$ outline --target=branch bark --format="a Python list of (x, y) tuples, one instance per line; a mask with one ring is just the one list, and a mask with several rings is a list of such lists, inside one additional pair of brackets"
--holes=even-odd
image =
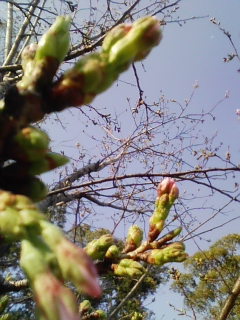
[(7, 65), (11, 64), (12, 61), (15, 55), (22, 40), (22, 36), (24, 33), (29, 24), (31, 17), (32, 17), (37, 5), (39, 4), (40, 0), (36, 0), (34, 1), (33, 1), (28, 14), (23, 23), (15, 40), (13, 45), (7, 57), (4, 62), (3, 66), (7, 66)]
[(116, 314), (120, 309), (128, 300), (133, 294), (134, 292), (139, 286), (145, 278), (147, 274), (149, 269), (147, 267), (146, 273), (143, 274), (132, 289), (129, 292), (119, 305), (112, 311), (108, 318), (108, 320), (111, 320)]
[(8, 3), (8, 12), (7, 27), (6, 31), (5, 48), (5, 59), (6, 59), (8, 55), (11, 48), (12, 40), (12, 36), (13, 18), (13, 5), (12, 3)]
[(229, 314), (233, 308), (235, 304), (236, 300), (240, 294), (240, 276), (235, 283), (233, 288), (227, 299), (225, 304), (221, 311), (220, 316), (218, 320), (226, 320)]
[(28, 283), (27, 279), (25, 279), (17, 281), (6, 281), (0, 274), (0, 294), (4, 294), (10, 292), (17, 292), (23, 289), (28, 287)]
[[(119, 154), (119, 155), (114, 158), (108, 158), (102, 161), (98, 161), (94, 163), (91, 163), (74, 172), (63, 179), (50, 191), (55, 193), (51, 195), (38, 204), (38, 207), (40, 211), (46, 211), (48, 207), (60, 202), (64, 201), (65, 202), (69, 202), (76, 199), (76, 194), (70, 195), (65, 195), (63, 192), (61, 196), (59, 192), (55, 192), (53, 191), (61, 189), (66, 186), (66, 182), (71, 185), (73, 183), (82, 177), (88, 174), (95, 172), (97, 172), (103, 169), (110, 164), (114, 163), (119, 160), (119, 159), (122, 155), (122, 153)], [(79, 199), (79, 195), (78, 193), (78, 197)]]

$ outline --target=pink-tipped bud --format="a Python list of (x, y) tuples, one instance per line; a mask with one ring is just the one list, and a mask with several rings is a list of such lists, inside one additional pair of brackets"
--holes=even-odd
[(49, 272), (45, 272), (45, 273), (37, 275), (33, 282), (33, 287), (36, 305), (36, 314), (39, 319), (58, 320), (80, 320), (76, 300), (74, 296), (69, 289), (68, 289), (58, 280)]
[(84, 292), (89, 295), (95, 297), (99, 297), (101, 294), (101, 289), (98, 283), (97, 279), (98, 275), (95, 267), (92, 261), (86, 253), (80, 248), (79, 248), (69, 241), (63, 238), (60, 244), (56, 247), (55, 251), (58, 261), (60, 269), (65, 280), (69, 280), (75, 285), (78, 290)]
[(168, 194), (172, 201), (173, 201), (178, 198), (179, 192), (179, 190), (176, 185), (174, 180), (170, 178), (164, 178), (159, 184), (157, 190), (157, 197), (161, 198), (160, 197), (165, 194)]

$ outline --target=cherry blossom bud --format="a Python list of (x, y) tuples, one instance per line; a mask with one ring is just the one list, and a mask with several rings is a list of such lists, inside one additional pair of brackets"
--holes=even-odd
[(140, 259), (147, 262), (148, 263), (158, 265), (162, 265), (166, 263), (173, 262), (181, 262), (187, 259), (188, 255), (185, 251), (185, 245), (181, 242), (175, 242), (170, 244), (166, 247), (162, 249), (154, 249), (149, 252), (141, 253), (138, 255)]
[(47, 172), (65, 164), (69, 161), (68, 158), (62, 155), (53, 153), (47, 153), (44, 158), (39, 160), (40, 161), (28, 162), (22, 162), (18, 161), (7, 166), (2, 169), (1, 174), (4, 179), (24, 179), (29, 176), (33, 176), (43, 174), (41, 173)]
[(126, 253), (134, 250), (140, 246), (143, 238), (143, 233), (142, 229), (138, 226), (136, 225), (134, 225), (129, 228), (127, 237), (126, 242), (125, 249), (124, 247), (123, 253)]
[(94, 260), (99, 260), (103, 259), (108, 249), (112, 244), (113, 246), (113, 237), (109, 234), (101, 236), (99, 239), (94, 240), (87, 244), (87, 245), (84, 249), (84, 250), (89, 257)]
[(107, 320), (107, 316), (105, 312), (102, 310), (96, 310), (93, 314), (93, 318), (96, 319), (103, 320)]
[(150, 242), (155, 240), (159, 235), (163, 229), (165, 221), (168, 216), (170, 209), (174, 202), (177, 198), (179, 193), (179, 191), (173, 179), (167, 178), (166, 178), (158, 185), (157, 192), (157, 196), (155, 204), (155, 210), (149, 221), (149, 228), (148, 241)]
[(63, 17), (59, 15), (54, 23), (49, 29), (42, 37), (39, 42), (35, 58), (36, 61), (40, 61), (46, 57), (53, 57), (57, 59), (61, 63), (68, 51), (69, 47), (70, 38), (69, 33), (69, 29), (71, 21), (70, 16)]
[(121, 39), (129, 32), (132, 27), (132, 24), (121, 24), (119, 25), (118, 25), (108, 32), (107, 33), (103, 41), (102, 46), (102, 51), (108, 54), (114, 44)]
[(79, 311), (81, 315), (83, 315), (91, 310), (91, 304), (89, 300), (85, 300), (81, 302), (79, 306)]
[(6, 156), (11, 159), (18, 160), (25, 162), (37, 161), (44, 158), (49, 145), (49, 139), (48, 135), (44, 132), (33, 127), (24, 128), (15, 135), (12, 140), (6, 148)]
[(144, 267), (139, 263), (136, 261), (129, 259), (122, 259), (119, 264), (112, 264), (112, 266), (111, 267), (115, 274), (119, 276), (124, 276), (137, 277), (142, 275), (145, 271)]
[(91, 296), (95, 297), (99, 297), (101, 294), (101, 289), (98, 283), (97, 278), (97, 272), (95, 267), (92, 261), (89, 257), (83, 250), (64, 238), (61, 232), (58, 228), (51, 224), (45, 221), (41, 221), (42, 230), (41, 234), (44, 240), (55, 254), (58, 261), (58, 264), (62, 274), (63, 278), (72, 282), (79, 291), (82, 291)]
[(160, 184), (158, 185), (157, 192), (157, 197), (160, 198), (164, 195), (167, 194), (169, 197), (169, 201), (173, 202), (172, 203), (177, 199), (179, 194), (179, 190), (176, 185), (174, 180), (170, 178), (164, 178)]
[(80, 315), (79, 317), (78, 310), (76, 300), (74, 296), (69, 289), (68, 289), (58, 280), (49, 272), (45, 272), (36, 276), (33, 282), (32, 286), (34, 291), (34, 299), (36, 303), (36, 313), (37, 319), (56, 320), (80, 320)]
[(28, 238), (31, 233), (38, 235), (40, 233), (41, 229), (39, 222), (40, 219), (44, 219), (44, 217), (32, 203), (29, 199), (23, 196), (18, 195), (14, 195), (8, 192), (2, 191), (0, 193), (0, 233), (5, 237), (13, 240), (18, 241), (25, 238)]
[(144, 17), (134, 22), (132, 27), (128, 33), (122, 38), (113, 45), (109, 53), (109, 60), (110, 64), (117, 66), (122, 65), (141, 59), (141, 54), (144, 58), (150, 50), (160, 42), (161, 38), (161, 32), (157, 18), (147, 16), (149, 17)]
[(118, 247), (115, 245), (113, 245), (109, 247), (105, 255), (105, 258), (110, 259), (116, 259), (119, 255), (120, 253)]

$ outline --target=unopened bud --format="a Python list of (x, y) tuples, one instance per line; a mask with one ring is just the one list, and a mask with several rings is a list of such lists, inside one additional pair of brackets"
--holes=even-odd
[(116, 65), (114, 66), (123, 65), (140, 59), (140, 55), (146, 56), (145, 51), (149, 52), (152, 47), (156, 46), (160, 42), (161, 38), (161, 33), (158, 20), (153, 17), (144, 17), (134, 22), (132, 27), (128, 33), (121, 39), (114, 44), (109, 53), (109, 63)]
[(132, 24), (120, 24), (115, 27), (107, 33), (103, 41), (102, 47), (102, 51), (105, 53), (109, 53), (109, 52), (114, 44), (121, 39), (129, 32), (132, 27)]
[(125, 249), (124, 247), (123, 253), (126, 253), (134, 250), (140, 246), (143, 238), (143, 233), (142, 229), (138, 226), (136, 225), (134, 225), (129, 228), (127, 237), (126, 242)]
[(45, 221), (41, 221), (42, 230), (41, 234), (44, 240), (52, 250), (55, 254), (57, 258), (59, 267), (61, 271), (63, 278), (72, 282), (79, 291), (82, 291), (91, 296), (96, 297), (101, 296), (101, 289), (98, 283), (97, 278), (97, 272), (95, 267), (91, 259), (85, 253), (82, 249), (76, 246), (65, 238), (63, 236), (61, 232), (58, 228), (51, 224)]
[(105, 320), (107, 319), (107, 317), (106, 313), (102, 310), (96, 310), (93, 315), (94, 315), (94, 319)]
[(83, 315), (91, 310), (91, 304), (89, 300), (85, 300), (81, 302), (79, 306), (79, 311), (81, 315)]
[(113, 246), (113, 239), (111, 235), (109, 233), (108, 235), (104, 235), (102, 236), (98, 239), (94, 240), (87, 244), (87, 245), (84, 249), (84, 250), (89, 257), (94, 260), (99, 260), (103, 259), (108, 249), (112, 244)]
[(49, 139), (48, 135), (44, 132), (33, 127), (24, 128), (15, 135), (10, 143), (6, 148), (6, 155), (11, 159), (29, 162), (33, 161), (37, 161), (41, 159), (45, 156), (47, 149), (49, 145)]
[(157, 196), (155, 204), (155, 210), (149, 221), (149, 229), (148, 240), (149, 242), (153, 241), (158, 237), (162, 230), (164, 226), (165, 221), (168, 216), (171, 207), (178, 196), (179, 192), (179, 191), (173, 179), (167, 178), (166, 178), (158, 185), (157, 192)]
[(38, 47), (36, 52), (35, 61), (39, 61), (47, 57), (53, 57), (57, 59), (61, 63), (68, 51), (70, 39), (69, 34), (69, 29), (71, 21), (70, 16), (63, 17), (59, 15), (54, 23), (47, 32), (43, 35), (38, 44)]
[(105, 258), (110, 259), (116, 259), (120, 253), (118, 247), (115, 245), (111, 245), (108, 249), (105, 255)]
[(154, 249), (149, 252), (141, 253), (139, 255), (140, 259), (147, 262), (151, 264), (160, 265), (171, 262), (182, 262), (187, 259), (188, 255), (185, 251), (185, 246), (183, 243), (179, 242), (175, 242), (171, 244), (170, 244), (166, 247), (162, 249)]
[(36, 276), (32, 283), (36, 305), (36, 311), (37, 319), (60, 320), (58, 319), (79, 320), (79, 315), (78, 313), (76, 300), (74, 296), (69, 289), (66, 288), (60, 281), (53, 277), (52, 273), (46, 272)]
[(115, 274), (119, 276), (123, 276), (138, 277), (142, 275), (145, 271), (144, 267), (139, 263), (130, 259), (122, 259), (119, 264), (114, 264), (113, 263), (112, 268)]

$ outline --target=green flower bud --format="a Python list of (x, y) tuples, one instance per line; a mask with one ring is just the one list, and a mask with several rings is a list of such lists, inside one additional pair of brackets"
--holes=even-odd
[(188, 255), (185, 252), (185, 246), (183, 243), (179, 242), (175, 242), (170, 244), (166, 247), (162, 249), (154, 249), (149, 252), (141, 253), (139, 254), (139, 258), (142, 260), (147, 262), (151, 264), (160, 265), (160, 266), (166, 263), (173, 262), (181, 262), (187, 259)]
[(39, 223), (39, 220), (44, 219), (44, 217), (37, 209), (28, 198), (18, 195), (13, 195), (7, 192), (0, 192), (0, 233), (9, 239), (17, 241), (22, 239), (27, 238), (32, 234), (38, 235), (41, 231)]
[(140, 59), (140, 55), (146, 56), (145, 52), (149, 52), (149, 50), (155, 46), (160, 42), (161, 38), (161, 32), (159, 27), (159, 23), (157, 19), (153, 17), (144, 17), (134, 22), (132, 27), (128, 33), (121, 39), (114, 44), (111, 49), (109, 53), (109, 62), (115, 66), (123, 65)]
[(105, 320), (107, 319), (107, 317), (106, 313), (102, 310), (96, 310), (93, 315), (94, 315), (94, 319)]
[(130, 259), (122, 259), (119, 264), (113, 264), (112, 267), (113, 270), (116, 275), (120, 276), (124, 276), (137, 277), (142, 275), (145, 271), (144, 267), (139, 263)]
[[(60, 64), (63, 60), (68, 51), (69, 45), (69, 35), (70, 17), (57, 17), (56, 21), (50, 28), (42, 37), (38, 43), (37, 48), (35, 47), (36, 52), (34, 52), (23, 51), (23, 57), (24, 75), (22, 79), (16, 85), (19, 90), (19, 94), (28, 96), (30, 92), (32, 94), (37, 96), (44, 90), (50, 86), (53, 78)], [(31, 105), (33, 102), (29, 99)], [(34, 60), (33, 57), (34, 53), (35, 53)]]
[(84, 300), (84, 301), (80, 303), (79, 307), (79, 311), (81, 315), (83, 315), (91, 310), (91, 304), (89, 300)]
[(103, 41), (102, 46), (102, 52), (106, 53), (110, 53), (109, 52), (114, 44), (121, 39), (129, 32), (132, 27), (132, 24), (121, 24), (119, 25), (118, 25), (108, 32), (107, 33)]
[(102, 236), (98, 239), (94, 240), (87, 244), (87, 245), (84, 249), (84, 250), (89, 257), (94, 260), (100, 260), (104, 259), (104, 257), (108, 249), (112, 244), (113, 246), (113, 239), (111, 235), (109, 233), (108, 235), (104, 235)]
[(59, 267), (62, 275), (64, 279), (72, 282), (79, 291), (82, 291), (91, 296), (96, 297), (101, 296), (101, 289), (98, 283), (97, 278), (97, 272), (95, 267), (91, 259), (85, 253), (82, 249), (76, 246), (72, 243), (66, 239), (64, 237), (59, 229), (53, 225), (47, 222), (42, 220), (40, 222), (42, 229), (41, 235), (47, 244), (55, 254), (57, 258)]
[(43, 242), (41, 238), (37, 237), (37, 234), (35, 234), (32, 231), (28, 240), (23, 240), (22, 243), (20, 264), (31, 283), (32, 283), (39, 274), (47, 272), (50, 269), (56, 276), (61, 278), (61, 273), (59, 268), (57, 259), (55, 253), (47, 246), (45, 242)]
[[(17, 202), (21, 202), (22, 197), (23, 198), (23, 202), (27, 204), (26, 205), (30, 204), (31, 202), (27, 197), (14, 195), (8, 192), (1, 190), (0, 191), (0, 211), (1, 211), (5, 210), (7, 206), (9, 206), (13, 208), (13, 209)], [(25, 207), (24, 204), (23, 206)]]
[(53, 57), (57, 59), (60, 65), (68, 51), (70, 42), (69, 31), (71, 20), (69, 16), (64, 17), (58, 16), (55, 22), (45, 34), (43, 35), (38, 44), (38, 48), (37, 49), (35, 59), (36, 62), (40, 61), (46, 57)]
[(178, 196), (179, 191), (173, 179), (167, 178), (165, 178), (159, 185), (157, 191), (157, 196), (155, 204), (155, 210), (149, 221), (149, 228), (148, 241), (151, 242), (155, 240), (159, 235), (163, 229), (165, 221), (168, 216), (171, 207)]
[(10, 207), (6, 207), (3, 211), (0, 212), (0, 234), (8, 238), (8, 240), (12, 239), (13, 240), (18, 241), (26, 237), (27, 237), (26, 229), (21, 225), (18, 212)]
[(110, 259), (115, 259), (119, 256), (120, 252), (117, 246), (115, 245), (111, 245), (108, 249), (105, 255), (105, 258)]
[(47, 172), (65, 164), (68, 162), (68, 158), (62, 155), (53, 153), (47, 153), (44, 158), (38, 161), (30, 162), (29, 163), (23, 162), (16, 162), (5, 167), (1, 170), (1, 176), (5, 179), (11, 179), (15, 180), (18, 179), (23, 179), (29, 176), (33, 176), (43, 174), (41, 173)]
[(37, 161), (44, 158), (49, 145), (49, 139), (48, 135), (44, 132), (33, 127), (27, 127), (18, 132), (13, 138), (9, 145), (10, 146), (6, 146), (6, 156), (11, 159), (18, 160), (26, 162)]
[(143, 233), (142, 229), (138, 226), (136, 225), (134, 225), (130, 227), (128, 231), (127, 241), (129, 242), (133, 242), (136, 246), (137, 247), (139, 247), (141, 244), (143, 237)]
[(105, 74), (104, 70), (103, 57), (98, 53), (93, 53), (84, 57), (76, 63), (73, 69), (67, 70), (63, 76), (63, 80), (64, 78), (67, 85), (67, 80), (69, 83), (74, 82), (78, 82), (82, 91), (85, 93), (89, 93), (93, 92), (93, 94), (100, 83), (101, 83)]
[(40, 320), (48, 319), (49, 320), (57, 320), (62, 319), (75, 320), (79, 319), (77, 307), (76, 299), (70, 290), (63, 285), (61, 281), (57, 280), (50, 272), (47, 271), (38, 275), (34, 278), (32, 286), (34, 293), (34, 299), (36, 302), (36, 318)]
[(140, 246), (143, 238), (143, 232), (141, 228), (136, 225), (134, 225), (129, 228), (127, 237), (126, 242), (125, 249), (124, 247), (123, 253), (127, 253), (131, 251), (133, 251)]
[(30, 163), (29, 166), (28, 174), (33, 175), (38, 175), (42, 173), (47, 172), (61, 166), (65, 164), (69, 161), (68, 158), (62, 155), (55, 153), (47, 153), (44, 158), (42, 160)]

